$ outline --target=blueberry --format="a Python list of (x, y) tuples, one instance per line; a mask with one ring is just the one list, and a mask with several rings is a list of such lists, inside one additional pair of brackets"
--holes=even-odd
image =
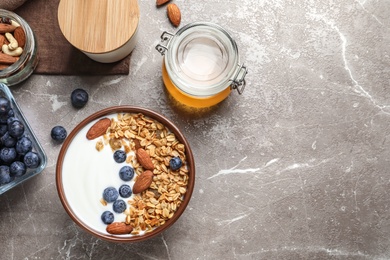
[(12, 163), (9, 168), (10, 174), (13, 177), (19, 177), (25, 174), (27, 170), (27, 169), (26, 165), (22, 162), (18, 161), (16, 161)]
[(8, 114), (7, 112), (8, 117), (14, 117), (15, 115), (14, 110), (11, 108), (8, 112)]
[(23, 160), (25, 165), (29, 168), (35, 168), (39, 166), (40, 160), (40, 159), (37, 153), (33, 152), (29, 151), (31, 152), (26, 153)]
[(120, 179), (122, 179), (124, 181), (130, 181), (134, 176), (134, 169), (132, 167), (128, 166), (124, 166), (120, 169), (119, 173)]
[(13, 116), (8, 116), (7, 121), (7, 125), (8, 125), (14, 121), (19, 121), (19, 119)]
[(16, 138), (11, 136), (8, 131), (0, 138), (0, 140), (1, 144), (6, 147), (14, 147), (16, 144), (17, 140)]
[(18, 120), (15, 120), (8, 124), (8, 130), (9, 134), (13, 137), (18, 138), (22, 136), (24, 132), (24, 127), (23, 123)]
[(120, 199), (116, 200), (113, 204), (113, 208), (114, 212), (119, 213), (121, 213), (125, 211), (126, 209), (126, 202), (123, 200)]
[(52, 139), (58, 142), (63, 142), (66, 138), (67, 136), (67, 132), (65, 128), (61, 126), (54, 126), (51, 131), (51, 135)]
[(120, 196), (124, 198), (129, 198), (132, 194), (132, 190), (130, 186), (126, 184), (124, 184), (120, 186), (119, 191)]
[(0, 150), (0, 160), (4, 163), (8, 165), (12, 163), (17, 157), (17, 153), (15, 149), (16, 148), (11, 148), (5, 147)]
[(10, 182), (11, 182), (12, 179), (10, 175), (9, 167), (4, 165), (1, 165), (0, 168), (0, 185), (6, 184)]
[(0, 114), (0, 123), (3, 124), (7, 124), (7, 122), (8, 118), (9, 118), (7, 114)]
[(28, 152), (32, 151), (32, 142), (29, 137), (24, 136), (18, 140), (16, 144), (16, 152), (21, 155), (25, 155)]
[(0, 136), (3, 136), (8, 130), (8, 126), (5, 124), (0, 124)]
[(173, 157), (170, 161), (169, 163), (171, 170), (175, 171), (179, 169), (180, 169), (180, 168), (182, 165), (182, 159), (181, 161), (180, 157)]
[(119, 150), (115, 151), (113, 156), (114, 160), (118, 163), (121, 163), (125, 161), (126, 159), (126, 153), (122, 150)]
[(118, 191), (113, 187), (110, 187), (106, 188), (103, 192), (103, 199), (107, 202), (112, 202), (116, 201), (119, 195)]
[(3, 115), (7, 115), (9, 111), (11, 108), (11, 107), (10, 103), (8, 99), (3, 97), (0, 97), (0, 114)]
[(71, 102), (74, 108), (81, 108), (85, 106), (88, 101), (89, 94), (83, 89), (79, 88), (74, 90), (73, 90), (71, 94)]
[(101, 216), (101, 220), (102, 220), (104, 224), (111, 224), (114, 220), (114, 214), (112, 212), (108, 211), (104, 211)]

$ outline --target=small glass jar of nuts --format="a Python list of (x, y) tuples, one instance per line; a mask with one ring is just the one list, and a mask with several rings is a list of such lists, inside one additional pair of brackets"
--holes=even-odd
[(38, 55), (37, 42), (34, 33), (26, 21), (15, 13), (6, 10), (0, 9), (0, 83), (4, 83), (9, 86), (15, 85), (27, 79), (33, 72), (38, 62)]

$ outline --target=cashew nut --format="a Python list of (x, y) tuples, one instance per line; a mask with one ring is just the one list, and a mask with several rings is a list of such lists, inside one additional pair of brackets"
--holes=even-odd
[(8, 45), (4, 44), (2, 47), (2, 49), (3, 53), (4, 53), (8, 55), (16, 57), (20, 56), (23, 52), (23, 49), (20, 47), (18, 47), (14, 50), (10, 50)]
[(5, 36), (10, 43), (8, 45), (9, 50), (12, 51), (16, 50), (19, 46), (17, 41), (13, 36), (11, 33), (5, 33)]

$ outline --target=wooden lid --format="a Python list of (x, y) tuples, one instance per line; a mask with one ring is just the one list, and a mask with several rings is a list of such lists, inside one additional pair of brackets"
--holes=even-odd
[(61, 0), (58, 9), (58, 20), (61, 31), (67, 40), (75, 47), (85, 52), (94, 53), (103, 53), (115, 50), (125, 44), (134, 34), (137, 28), (140, 14), (137, 0)]

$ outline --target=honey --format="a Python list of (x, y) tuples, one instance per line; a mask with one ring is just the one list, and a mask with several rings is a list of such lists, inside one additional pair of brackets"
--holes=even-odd
[(245, 86), (245, 78), (247, 71), (245, 66), (239, 64), (238, 50), (235, 42), (227, 32), (221, 27), (215, 24), (209, 23), (193, 23), (185, 26), (174, 35), (166, 32), (161, 35), (163, 42), (169, 42), (166, 46), (160, 44), (155, 47), (161, 54), (165, 55), (162, 67), (162, 76), (164, 84), (169, 93), (178, 101), (183, 104), (191, 107), (202, 108), (209, 107), (218, 104), (229, 96), (232, 89), (236, 89), (241, 94)]

